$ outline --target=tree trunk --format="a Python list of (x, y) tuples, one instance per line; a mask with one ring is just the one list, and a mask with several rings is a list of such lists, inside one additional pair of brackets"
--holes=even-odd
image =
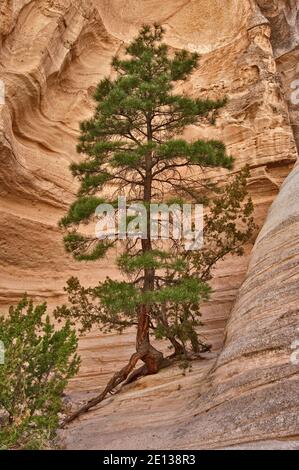
[(161, 364), (163, 360), (163, 354), (157, 350), (150, 344), (149, 333), (149, 307), (145, 305), (141, 305), (139, 308), (138, 317), (138, 323), (136, 339), (136, 350), (140, 355), (141, 359), (146, 365), (148, 374), (153, 374), (157, 373), (160, 368)]
[(174, 355), (177, 356), (181, 356), (185, 354), (186, 352), (186, 351), (183, 345), (178, 342), (174, 337), (167, 336), (167, 339), (170, 341), (174, 348)]
[[(150, 338), (149, 334), (151, 307), (147, 305), (143, 304), (138, 307), (137, 318), (138, 322), (136, 338), (136, 352), (131, 357), (127, 365), (114, 375), (100, 395), (92, 399), (64, 421), (63, 426), (69, 423), (88, 410), (101, 402), (106, 396), (110, 392), (118, 385), (126, 380), (135, 367), (138, 361), (142, 360), (146, 366), (142, 371), (147, 374), (156, 374), (162, 366), (164, 358), (162, 353), (153, 347), (150, 343)], [(150, 152), (146, 157), (146, 172), (144, 180), (143, 195), (143, 202), (149, 205), (151, 203), (152, 191), (152, 155)], [(154, 290), (155, 271), (154, 268), (145, 268), (144, 273), (143, 292), (152, 291)], [(150, 210), (147, 206), (147, 237), (141, 240), (142, 252), (145, 253), (152, 251), (152, 243), (150, 233)], [(152, 142), (152, 135), (151, 116), (147, 115), (147, 138), (148, 142)]]
[[(168, 333), (166, 333), (166, 337), (170, 341), (174, 348), (174, 352), (173, 356), (180, 356), (186, 353), (185, 346), (180, 343), (177, 340), (174, 336)], [(159, 319), (166, 330), (166, 332), (170, 331), (170, 327), (167, 318), (166, 306), (162, 304), (161, 309), (161, 315), (160, 319)]]
[[(146, 364), (148, 374), (154, 374), (158, 372), (163, 361), (163, 354), (154, 348), (150, 343), (149, 331), (150, 321), (151, 307), (143, 304), (139, 306), (138, 317), (138, 322), (136, 342), (136, 351), (142, 355), (142, 361)], [(152, 154), (151, 152), (146, 155), (146, 171), (144, 180), (143, 197), (143, 202), (147, 204), (147, 237), (141, 240), (142, 252), (145, 253), (152, 251), (152, 243), (150, 229), (151, 223), (149, 206), (151, 202), (152, 194)], [(155, 272), (154, 268), (144, 268), (144, 275), (143, 292), (153, 291), (155, 287), (154, 283), (155, 277)], [(152, 142), (152, 134), (151, 117), (147, 115), (147, 141)]]

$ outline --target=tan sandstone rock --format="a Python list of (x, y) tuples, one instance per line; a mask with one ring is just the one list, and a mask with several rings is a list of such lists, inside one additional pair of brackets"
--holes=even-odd
[[(69, 275), (78, 275), (85, 284), (94, 284), (107, 275), (116, 275), (112, 257), (98, 265), (76, 263), (64, 253), (57, 222), (74, 196), (76, 186), (68, 170), (69, 162), (78, 159), (75, 150), (79, 122), (91, 114), (93, 107), (91, 96), (98, 80), (111, 73), (110, 60), (136, 33), (143, 22), (159, 21), (167, 28), (166, 41), (174, 48), (185, 48), (202, 53), (201, 66), (186, 85), (186, 89), (192, 96), (229, 97), (229, 104), (221, 113), (214, 128), (210, 126), (191, 127), (186, 134), (187, 138), (203, 137), (223, 139), (236, 161), (235, 171), (248, 162), (252, 169), (250, 188), (256, 207), (255, 216), (259, 226), (263, 225), (268, 208), (297, 158), (298, 128), (298, 108), (290, 100), (290, 85), (298, 76), (298, 1), (281, 1), (225, 0), (201, 0), (24, 0), (16, 2), (5, 0), (0, 6), (0, 78), (5, 82), (6, 102), (0, 109), (0, 206), (2, 221), (0, 232), (1, 253), (0, 302), (3, 307), (18, 300), (25, 290), (37, 300), (46, 299), (51, 307), (64, 300), (63, 287)], [(298, 260), (296, 180), (298, 173), (297, 169), (287, 180), (269, 215), (251, 255), (249, 246), (246, 257), (222, 261), (217, 268), (213, 282), (215, 295), (204, 311), (204, 334), (212, 342), (214, 354), (225, 344), (219, 358), (196, 362), (185, 378), (180, 369), (165, 370), (156, 376), (143, 379), (74, 424), (66, 434), (66, 445), (70, 448), (132, 448), (136, 445), (141, 448), (170, 447), (221, 447), (261, 441), (265, 447), (291, 445), (298, 433), (298, 398), (296, 394), (298, 370), (288, 361), (298, 315), (295, 302), (298, 297)], [(81, 400), (104, 383), (113, 370), (124, 362), (133, 346), (133, 334), (103, 337), (94, 332), (81, 341), (82, 369), (69, 388), (76, 400)], [(216, 177), (223, 180), (227, 174), (222, 170)]]

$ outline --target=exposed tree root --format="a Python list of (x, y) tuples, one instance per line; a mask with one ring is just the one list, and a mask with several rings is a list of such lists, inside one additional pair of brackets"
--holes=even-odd
[(116, 372), (110, 380), (101, 394), (90, 400), (84, 405), (64, 420), (61, 426), (62, 428), (73, 421), (81, 415), (89, 410), (104, 400), (108, 393), (112, 393), (115, 388), (126, 380), (135, 367), (138, 361), (142, 360), (145, 366), (147, 374), (155, 374), (160, 370), (163, 360), (163, 354), (151, 345), (149, 339), (149, 317), (148, 310), (146, 305), (141, 305), (138, 312), (138, 324), (136, 338), (136, 352), (131, 357), (127, 365), (123, 367), (120, 371)]
[(172, 355), (159, 361), (159, 369), (154, 371), (149, 371), (147, 365), (145, 364), (134, 371), (134, 368), (139, 360), (144, 360), (143, 354), (136, 352), (131, 357), (127, 365), (119, 371), (115, 373), (106, 386), (102, 393), (88, 401), (88, 402), (68, 417), (67, 416), (60, 427), (63, 428), (83, 414), (87, 412), (105, 399), (108, 394), (114, 395), (113, 391), (118, 385), (122, 384), (124, 386), (134, 382), (141, 377), (154, 374), (162, 369), (166, 368), (180, 360), (188, 358), (187, 359), (191, 361), (195, 359), (205, 359), (198, 354), (188, 355), (179, 355), (181, 356)]
[[(143, 365), (131, 373), (123, 385), (124, 386), (134, 382), (140, 378), (148, 375), (152, 375), (153, 374), (148, 371), (147, 365)], [(164, 358), (160, 365), (159, 371), (169, 366), (175, 362), (178, 359), (173, 356), (165, 358)]]
[(149, 375), (149, 373), (146, 365), (145, 364), (143, 365), (131, 373), (123, 384), (123, 386), (127, 385), (134, 382), (135, 381), (141, 377), (143, 377), (147, 375)]
[(83, 414), (104, 400), (108, 393), (112, 392), (119, 384), (126, 380), (126, 379), (137, 363), (141, 358), (140, 353), (136, 352), (131, 357), (127, 365), (120, 370), (121, 371), (116, 372), (110, 380), (101, 394), (88, 401), (88, 402), (64, 420), (61, 427), (63, 428), (66, 425), (70, 423)]
[[(168, 366), (180, 358), (182, 358), (182, 355), (176, 355), (179, 349), (175, 348), (174, 357), (164, 358), (162, 353), (156, 349), (150, 344), (149, 337), (149, 316), (145, 305), (141, 305), (138, 315), (138, 325), (136, 339), (136, 351), (131, 357), (127, 365), (113, 375), (102, 392), (97, 396), (90, 400), (84, 405), (69, 416), (65, 418), (61, 426), (62, 428), (76, 419), (104, 400), (108, 394), (113, 394), (113, 392), (118, 385), (131, 383), (142, 376), (155, 374), (160, 370)], [(135, 366), (139, 360), (142, 360), (144, 364), (143, 366), (134, 371)], [(183, 357), (187, 358), (185, 350)]]
[(88, 402), (68, 417), (66, 417), (61, 426), (62, 428), (104, 400), (109, 393), (113, 394), (113, 391), (117, 386), (126, 381), (129, 375), (133, 370), (139, 360), (143, 360), (145, 364), (134, 372), (130, 377), (130, 381), (129, 383), (144, 375), (155, 374), (164, 366), (165, 362), (163, 358), (163, 354), (158, 351), (150, 345), (146, 345), (146, 347), (141, 347), (139, 352), (135, 352), (131, 357), (127, 365), (123, 367), (120, 371), (116, 372), (110, 380), (101, 394), (88, 401)]

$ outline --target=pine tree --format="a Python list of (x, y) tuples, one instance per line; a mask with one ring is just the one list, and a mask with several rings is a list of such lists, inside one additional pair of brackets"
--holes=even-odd
[[(64, 239), (66, 249), (79, 261), (97, 261), (119, 242), (108, 238), (100, 239), (81, 230), (82, 226), (94, 221), (95, 211), (100, 204), (109, 203), (116, 207), (118, 194), (127, 195), (127, 204), (142, 203), (146, 211), (146, 226), (150, 226), (150, 204), (163, 202), (172, 203), (180, 207), (187, 202), (207, 202), (211, 210), (204, 216), (209, 244), (202, 251), (186, 250), (179, 240), (158, 241), (153, 239), (148, 230), (147, 236), (125, 241), (123, 253), (117, 259), (118, 267), (128, 280), (116, 281), (108, 278), (94, 288), (84, 289), (75, 277), (69, 280), (67, 289), (72, 307), (63, 306), (55, 311), (58, 317), (66, 316), (81, 320), (83, 332), (97, 322), (106, 330), (121, 330), (136, 324), (136, 351), (126, 366), (113, 377), (102, 394), (78, 411), (77, 415), (99, 402), (112, 389), (127, 378), (139, 360), (144, 362), (143, 372), (150, 374), (158, 372), (163, 365), (163, 355), (150, 343), (150, 331), (158, 338), (168, 338), (177, 354), (185, 353), (188, 341), (196, 352), (206, 347), (198, 338), (196, 328), (199, 324), (200, 302), (208, 299), (210, 292), (208, 282), (213, 265), (227, 253), (242, 253), (242, 245), (252, 234), (252, 202), (246, 199), (247, 168), (224, 188), (214, 188), (209, 183), (203, 185), (200, 173), (203, 167), (232, 169), (233, 159), (227, 155), (224, 143), (213, 140), (197, 140), (190, 142), (178, 137), (187, 126), (204, 121), (214, 122), (217, 110), (225, 105), (225, 100), (194, 99), (174, 91), (175, 83), (186, 80), (198, 65), (199, 55), (183, 50), (172, 54), (162, 41), (164, 32), (160, 25), (142, 27), (138, 36), (126, 49), (126, 58), (114, 57), (112, 65), (117, 78), (101, 80), (95, 92), (96, 108), (93, 118), (82, 123), (78, 152), (85, 155), (83, 162), (71, 164), (71, 172), (80, 182), (78, 197), (60, 223), (68, 232)], [(213, 188), (218, 196), (209, 202), (207, 198)]]

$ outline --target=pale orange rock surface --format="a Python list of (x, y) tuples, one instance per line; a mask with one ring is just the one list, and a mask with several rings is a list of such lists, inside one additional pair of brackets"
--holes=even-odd
[[(299, 289), (298, 190), (298, 168), (289, 175), (277, 199), (278, 191), (297, 158), (299, 106), (291, 102), (291, 84), (299, 78), (298, 55), (298, 1), (236, 0), (219, 0), (72, 0), (3, 0), (0, 7), (0, 78), (5, 82), (6, 102), (0, 108), (0, 172), (1, 250), (0, 301), (3, 308), (17, 301), (25, 290), (37, 300), (46, 299), (51, 307), (63, 301), (63, 287), (69, 275), (77, 275), (85, 284), (95, 284), (107, 275), (116, 275), (112, 256), (100, 264), (76, 263), (64, 253), (57, 222), (73, 199), (76, 187), (68, 169), (69, 163), (79, 158), (75, 151), (79, 122), (92, 114), (93, 106), (91, 95), (98, 81), (111, 73), (110, 61), (136, 33), (143, 22), (161, 22), (167, 30), (166, 40), (173, 48), (186, 48), (202, 55), (200, 68), (184, 87), (192, 96), (229, 97), (228, 105), (222, 110), (215, 126), (192, 127), (185, 133), (188, 138), (200, 137), (221, 138), (236, 159), (235, 171), (248, 162), (252, 169), (250, 188), (256, 206), (255, 217), (262, 230), (253, 250), (248, 246), (246, 257), (226, 260), (218, 265), (213, 282), (215, 295), (204, 311), (204, 334), (213, 345), (213, 353), (208, 360), (195, 363), (191, 372), (184, 377), (180, 369), (165, 370), (154, 377), (148, 377), (131, 386), (73, 424), (65, 434), (67, 448), (153, 448), (164, 447), (189, 448), (241, 446), (296, 447), (298, 436), (298, 367), (290, 364), (291, 345), (299, 325), (298, 304)], [(124, 362), (133, 347), (133, 334), (103, 337), (96, 332), (81, 340), (82, 369), (70, 388), (71, 395), (80, 401), (104, 384), (113, 370)], [(265, 223), (267, 210), (274, 199), (274, 203)], [(226, 174), (223, 170), (218, 177), (224, 179)]]

